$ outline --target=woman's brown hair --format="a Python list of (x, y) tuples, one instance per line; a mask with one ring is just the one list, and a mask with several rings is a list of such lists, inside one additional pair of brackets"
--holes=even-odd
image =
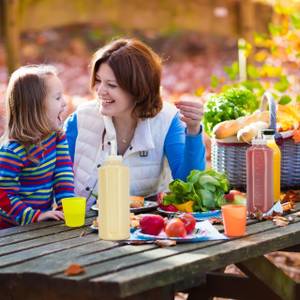
[(56, 75), (56, 71), (54, 67), (47, 65), (33, 65), (20, 67), (12, 74), (7, 87), (6, 97), (7, 122), (4, 139), (15, 140), (21, 143), (27, 147), (34, 144), (38, 144), (45, 137), (52, 132), (46, 113), (46, 101), (47, 89), (46, 80), (47, 76)]
[(91, 64), (91, 88), (93, 89), (95, 85), (95, 79), (97, 71), (102, 63), (107, 63), (113, 71), (116, 78), (117, 82), (121, 88), (133, 96), (135, 104), (133, 112), (134, 116), (141, 118), (150, 118), (155, 116), (162, 108), (162, 101), (160, 93), (161, 71), (161, 59), (155, 52), (141, 41), (134, 39), (118, 39), (98, 50), (93, 56)]

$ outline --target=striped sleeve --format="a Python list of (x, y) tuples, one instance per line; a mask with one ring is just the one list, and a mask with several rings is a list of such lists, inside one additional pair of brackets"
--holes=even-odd
[(17, 224), (22, 225), (28, 224), (34, 222), (40, 214), (40, 210), (36, 210), (25, 204), (22, 197), (19, 192), (20, 190), (20, 185), (19, 178), (23, 165), (22, 160), (16, 151), (4, 147), (0, 149), (0, 190), (2, 191), (2, 195), (6, 195), (6, 197), (0, 197), (0, 214), (4, 217), (10, 219)]
[(61, 207), (61, 199), (69, 197), (74, 197), (74, 179), (72, 162), (69, 153), (68, 145), (66, 137), (64, 133), (59, 133), (57, 137), (56, 156), (56, 162), (54, 174), (54, 188), (55, 198), (58, 206)]

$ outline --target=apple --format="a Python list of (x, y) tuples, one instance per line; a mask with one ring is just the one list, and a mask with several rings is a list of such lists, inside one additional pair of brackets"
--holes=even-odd
[(140, 227), (142, 232), (146, 234), (154, 235), (158, 235), (161, 232), (165, 225), (164, 218), (159, 215), (148, 214), (148, 215), (143, 215), (140, 221)]
[(189, 234), (193, 232), (195, 228), (196, 224), (196, 220), (193, 215), (192, 215), (189, 213), (183, 213), (178, 216), (178, 217), (184, 224), (187, 234)]
[(168, 237), (185, 237), (187, 234), (185, 227), (185, 226), (182, 220), (178, 218), (174, 218), (169, 221), (168, 222), (165, 227), (165, 232)]
[(230, 190), (230, 192), (224, 196), (225, 199), (232, 204), (242, 205), (246, 205), (246, 193), (241, 192), (237, 190)]

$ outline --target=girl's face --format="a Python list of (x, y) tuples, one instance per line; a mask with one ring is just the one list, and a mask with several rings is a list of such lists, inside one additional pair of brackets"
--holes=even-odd
[(104, 115), (112, 117), (117, 117), (126, 115), (131, 114), (133, 109), (134, 105), (133, 97), (120, 87), (117, 82), (116, 78), (110, 66), (106, 63), (102, 63), (99, 68), (95, 75), (95, 90), (98, 96), (100, 103), (100, 112)]
[(63, 89), (62, 84), (58, 77), (54, 75), (51, 75), (46, 77), (47, 92), (46, 101), (46, 112), (49, 122), (50, 122), (51, 130), (59, 130), (62, 126), (63, 124), (62, 115), (65, 109), (66, 105), (65, 98), (64, 100), (63, 93)]

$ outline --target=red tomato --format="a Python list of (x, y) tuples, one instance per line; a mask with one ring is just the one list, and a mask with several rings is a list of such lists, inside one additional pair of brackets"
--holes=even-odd
[(165, 232), (168, 237), (185, 237), (187, 233), (183, 222), (178, 218), (173, 218), (175, 219), (172, 219), (167, 223), (165, 228)]
[(194, 229), (196, 224), (196, 220), (191, 214), (187, 213), (182, 213), (184, 214), (180, 214), (178, 218), (183, 222), (187, 233), (188, 234), (192, 233)]

